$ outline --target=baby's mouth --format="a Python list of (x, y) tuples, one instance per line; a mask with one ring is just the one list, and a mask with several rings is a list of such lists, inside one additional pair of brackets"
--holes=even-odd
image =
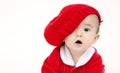
[(82, 41), (80, 40), (78, 40), (74, 43), (78, 44), (82, 44)]

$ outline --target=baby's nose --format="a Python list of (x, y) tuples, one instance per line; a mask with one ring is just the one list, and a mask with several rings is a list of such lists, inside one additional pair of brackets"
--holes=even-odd
[(83, 33), (82, 33), (81, 29), (77, 29), (79, 30), (76, 30), (76, 36), (78, 37), (82, 37)]

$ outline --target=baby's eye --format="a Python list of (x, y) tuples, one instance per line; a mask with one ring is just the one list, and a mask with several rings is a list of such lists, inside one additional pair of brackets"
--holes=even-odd
[(86, 32), (90, 31), (90, 29), (88, 28), (84, 28), (85, 33)]

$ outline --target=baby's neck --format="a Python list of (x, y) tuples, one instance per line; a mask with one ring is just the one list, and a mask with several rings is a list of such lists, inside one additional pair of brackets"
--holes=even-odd
[(71, 55), (75, 65), (76, 65), (79, 59), (83, 54), (85, 51), (83, 52), (74, 51), (70, 51)]

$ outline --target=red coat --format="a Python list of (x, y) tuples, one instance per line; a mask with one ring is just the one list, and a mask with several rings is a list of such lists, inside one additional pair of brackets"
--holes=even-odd
[(78, 67), (68, 65), (64, 64), (60, 57), (60, 48), (55, 48), (51, 54), (47, 58), (44, 62), (41, 70), (41, 73), (104, 73), (104, 65), (103, 65), (101, 56), (96, 52), (98, 51), (95, 51), (94, 55), (92, 57), (85, 65)]

